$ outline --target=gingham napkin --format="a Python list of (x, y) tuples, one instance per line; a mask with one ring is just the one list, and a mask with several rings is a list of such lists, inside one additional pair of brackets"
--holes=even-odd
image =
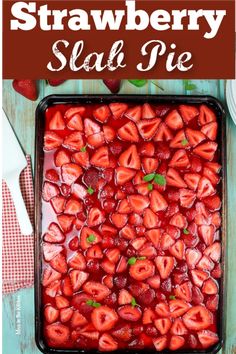
[[(34, 239), (33, 235), (26, 236), (21, 234), (20, 227), (16, 215), (15, 207), (9, 190), (5, 182), (2, 180), (2, 273), (3, 283), (2, 290), (5, 294), (16, 291), (18, 289), (32, 286), (34, 281)], [(27, 155), (27, 167), (22, 172), (20, 176), (20, 184), (22, 193), (30, 219), (33, 225), (34, 204), (33, 183), (31, 168), (31, 161), (30, 156)]]

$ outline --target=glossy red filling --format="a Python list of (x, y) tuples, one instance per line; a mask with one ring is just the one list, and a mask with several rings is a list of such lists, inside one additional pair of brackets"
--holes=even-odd
[(217, 142), (218, 130), (217, 118), (212, 109), (204, 105), (198, 106), (181, 105), (177, 106), (133, 105), (119, 102), (108, 105), (65, 106), (60, 104), (49, 108), (45, 116), (46, 123), (44, 139), (44, 180), (42, 188), (42, 243), (43, 261), (42, 288), (44, 319), (44, 334), (47, 345), (54, 348), (76, 348), (87, 349), (96, 348), (102, 351), (151, 348), (155, 350), (201, 349), (210, 347), (219, 341), (217, 333), (217, 314), (219, 298), (218, 280), (221, 276), (220, 255), (221, 200), (219, 190), (220, 176), (219, 151)]

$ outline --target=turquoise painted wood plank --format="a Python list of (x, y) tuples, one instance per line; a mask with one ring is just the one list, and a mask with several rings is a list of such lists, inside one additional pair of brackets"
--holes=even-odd
[[(227, 260), (228, 276), (227, 299), (226, 320), (227, 318), (227, 335), (226, 344), (222, 352), (228, 354), (236, 353), (236, 322), (235, 285), (236, 263), (235, 251), (236, 247), (236, 239), (234, 236), (236, 225), (235, 215), (236, 205), (236, 127), (227, 115), (227, 135), (228, 189), (228, 228), (227, 251), (228, 255)], [(13, 294), (4, 296), (3, 301), (3, 354), (40, 354), (34, 342), (34, 293), (33, 289), (23, 289)], [(10, 119), (20, 141), (25, 151), (33, 156), (34, 150), (34, 113), (37, 103), (30, 102), (14, 92), (11, 88), (11, 81), (6, 79), (3, 83), (3, 105)], [(209, 94), (221, 98), (224, 102), (224, 82), (215, 80), (195, 80), (196, 89), (189, 91), (185, 89), (184, 84), (182, 80), (159, 80), (157, 84), (165, 90), (162, 90), (149, 81), (147, 85), (140, 89), (133, 86), (126, 81), (122, 86), (121, 93), (144, 94), (148, 93), (153, 94), (182, 94), (186, 92), (188, 94)], [(66, 81), (61, 87), (53, 88), (41, 81), (40, 86), (40, 96), (38, 101), (45, 96), (54, 93), (109, 93), (100, 80), (87, 80), (83, 81), (75, 80)], [(17, 322), (17, 306), (21, 308), (20, 314), (21, 322), (21, 334), (16, 334)]]

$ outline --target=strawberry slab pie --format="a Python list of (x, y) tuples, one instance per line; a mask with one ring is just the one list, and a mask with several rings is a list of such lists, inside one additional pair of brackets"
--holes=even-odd
[(220, 118), (214, 107), (206, 103), (155, 103), (154, 98), (150, 101), (126, 100), (121, 97), (119, 101), (106, 100), (100, 103), (54, 104), (45, 109), (44, 126), (43, 164), (40, 190), (42, 196), (40, 250), (41, 257), (40, 296), (43, 340), (47, 348), (62, 349), (66, 351), (93, 350), (105, 351), (128, 350), (176, 351), (180, 350), (204, 352), (213, 348), (221, 341), (219, 325), (219, 295), (221, 272), (221, 210), (222, 198), (221, 161), (219, 141)]

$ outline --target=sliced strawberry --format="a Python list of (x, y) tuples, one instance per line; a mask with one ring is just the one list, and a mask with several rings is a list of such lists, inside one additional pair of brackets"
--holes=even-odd
[(74, 220), (75, 220), (75, 217), (72, 215), (71, 215), (62, 214), (57, 216), (58, 223), (59, 223), (61, 228), (63, 231), (63, 232), (67, 233), (72, 229)]
[(116, 134), (115, 130), (111, 127), (107, 125), (104, 125), (103, 128), (104, 137), (106, 141), (106, 142), (110, 142), (114, 140), (116, 136)]
[(170, 222), (170, 225), (176, 226), (178, 228), (182, 229), (187, 227), (187, 222), (186, 217), (181, 213), (179, 212), (177, 213), (171, 218), (169, 224)]
[(170, 167), (183, 168), (187, 168), (190, 164), (190, 162), (187, 154), (185, 150), (184, 149), (180, 149), (176, 151), (172, 157), (171, 162), (170, 160), (169, 165)]
[(201, 175), (196, 173), (186, 173), (184, 176), (184, 180), (187, 184), (189, 188), (195, 191), (198, 187), (199, 182), (201, 178)]
[(114, 274), (115, 272), (115, 268), (116, 268), (114, 263), (111, 262), (107, 259), (105, 259), (101, 264), (101, 268), (106, 272), (104, 273), (110, 274)]
[[(56, 271), (53, 268), (49, 267), (45, 268), (45, 269), (43, 273), (42, 280), (42, 285), (45, 287), (54, 282), (57, 280), (61, 279), (61, 273), (60, 273)], [(57, 284), (59, 284), (58, 282)]]
[(193, 205), (195, 201), (196, 197), (196, 192), (195, 194), (192, 190), (184, 189), (180, 189), (180, 205), (185, 208), (191, 208)]
[(216, 120), (216, 116), (214, 112), (207, 106), (203, 104), (203, 105), (200, 106), (200, 114), (198, 120), (199, 120), (199, 124), (202, 125), (202, 126), (211, 122), (215, 122)]
[(214, 142), (208, 142), (201, 144), (194, 148), (193, 152), (197, 155), (198, 155), (203, 158), (211, 162), (214, 157), (215, 151), (217, 150), (218, 144)]
[(78, 312), (80, 311), (75, 311), (73, 314), (73, 315), (71, 319), (71, 325), (73, 328), (83, 326), (88, 323), (86, 319), (83, 315)]
[(153, 259), (157, 254), (157, 252), (153, 245), (149, 244), (147, 244), (140, 250), (139, 254), (141, 257), (145, 257), (151, 259)]
[(108, 331), (113, 328), (116, 323), (118, 320), (118, 316), (114, 310), (107, 306), (101, 306), (99, 307), (94, 309), (91, 315), (91, 319), (92, 323), (97, 330), (101, 332)]
[[(56, 295), (60, 293), (61, 293), (61, 281), (59, 280), (57, 280), (52, 282), (46, 287), (45, 292), (45, 294), (48, 296), (52, 298), (55, 298)], [(59, 274), (61, 273), (59, 273), (55, 271), (55, 273)]]
[(201, 270), (199, 270), (195, 269), (197, 270), (193, 270), (191, 271), (192, 279), (193, 283), (200, 288), (202, 287), (204, 281), (209, 277), (208, 273)]
[(204, 167), (203, 170), (203, 175), (211, 181), (212, 185), (216, 186), (219, 182), (220, 181), (220, 177), (211, 170), (210, 168)]
[(209, 139), (213, 141), (216, 140), (217, 136), (218, 125), (217, 122), (213, 122), (209, 123), (205, 125), (201, 128), (201, 132), (206, 135)]
[(117, 133), (120, 139), (126, 141), (134, 142), (138, 142), (139, 140), (139, 136), (137, 128), (135, 124), (136, 123), (130, 122), (127, 123), (120, 128), (118, 129)]
[(197, 146), (198, 145), (206, 138), (204, 134), (200, 131), (199, 130), (195, 130), (188, 128), (186, 130), (186, 134), (189, 144), (193, 147)]
[(125, 113), (128, 107), (128, 105), (124, 103), (120, 103), (116, 102), (117, 103), (111, 103), (109, 106), (111, 111), (114, 118), (117, 119), (121, 118)]
[(109, 155), (108, 148), (104, 146), (105, 147), (101, 147), (98, 149), (96, 151), (92, 156), (90, 161), (92, 165), (97, 166), (95, 167), (100, 167), (104, 168), (109, 167)]
[(106, 333), (104, 333), (99, 339), (98, 346), (99, 344), (99, 350), (103, 352), (103, 351), (107, 351), (108, 352), (117, 350), (118, 346), (118, 344), (113, 338), (110, 334)]
[(45, 332), (48, 339), (53, 345), (57, 346), (65, 344), (69, 339), (70, 331), (68, 327), (59, 323), (52, 323), (54, 324), (47, 325), (45, 328)]
[(57, 272), (65, 274), (67, 271), (67, 265), (65, 257), (61, 252), (60, 254), (59, 254), (53, 258), (50, 262), (51, 267), (57, 271)]
[(49, 125), (49, 129), (52, 130), (63, 130), (65, 128), (65, 124), (64, 120), (60, 111), (56, 111), (50, 120)]
[(199, 182), (197, 193), (197, 197), (200, 199), (205, 198), (209, 196), (210, 196), (215, 193), (215, 190), (211, 183), (209, 179), (205, 177), (202, 177)]
[(160, 246), (162, 250), (166, 250), (170, 248), (170, 247), (174, 245), (175, 241), (168, 233), (164, 232), (162, 235), (162, 237), (160, 242)]
[(214, 241), (214, 237), (215, 229), (213, 225), (202, 225), (198, 227), (198, 232), (200, 236), (203, 240), (204, 242), (207, 246), (211, 245)]
[(139, 170), (141, 166), (140, 161), (139, 155), (138, 154), (137, 149), (135, 145), (131, 145), (130, 147), (121, 154), (119, 158), (119, 162), (120, 166), (137, 170)]
[(132, 209), (135, 213), (142, 214), (145, 209), (149, 206), (149, 199), (147, 197), (143, 196), (136, 194), (138, 195), (129, 195), (128, 198), (129, 203)]
[(57, 171), (53, 169), (50, 169), (46, 171), (45, 174), (45, 178), (50, 181), (53, 182), (57, 182), (59, 181), (59, 177)]
[(154, 158), (146, 157), (147, 158), (143, 158), (142, 161), (143, 168), (145, 172), (146, 174), (147, 172), (147, 174), (155, 172), (158, 166), (158, 160)]
[[(140, 155), (144, 156), (153, 157), (155, 153), (155, 147), (153, 143), (151, 142), (143, 142), (141, 146), (139, 147), (139, 151), (138, 149)], [(146, 122), (148, 122), (147, 120)]]
[(136, 172), (136, 171), (129, 168), (123, 167), (117, 167), (115, 171), (116, 175), (116, 183), (119, 185), (123, 185), (127, 182), (129, 181), (135, 176)]
[(145, 280), (146, 279), (154, 275), (155, 271), (155, 267), (153, 263), (149, 260), (137, 260), (134, 264), (130, 266), (129, 273), (131, 277), (139, 281)]
[(168, 205), (165, 199), (157, 190), (153, 190), (151, 193), (150, 206), (153, 211), (153, 212), (164, 211), (168, 206)]
[(61, 171), (62, 175), (62, 179), (66, 184), (70, 185), (76, 181), (81, 175), (82, 174), (82, 170), (81, 167), (74, 163), (67, 163), (62, 166)]
[(218, 310), (219, 304), (219, 295), (211, 295), (213, 296), (209, 296), (207, 301), (206, 302), (206, 306), (210, 311), (214, 312)]
[(93, 245), (95, 246), (91, 246), (87, 251), (87, 258), (103, 259), (101, 258), (103, 258), (103, 254), (101, 248), (97, 245)]
[(156, 305), (155, 310), (155, 311), (159, 318), (160, 317), (169, 317), (170, 313), (169, 307), (167, 303), (163, 302), (160, 302)]
[(158, 248), (160, 239), (161, 237), (162, 232), (161, 229), (151, 229), (153, 230), (148, 230), (145, 234), (148, 239), (153, 243), (156, 248)]
[(190, 269), (194, 269), (197, 263), (198, 263), (202, 256), (201, 252), (197, 249), (190, 249), (190, 248), (186, 250), (186, 260), (187, 264)]
[(87, 138), (87, 142), (89, 146), (93, 148), (97, 148), (101, 146), (105, 143), (104, 135), (103, 132), (99, 132), (101, 133), (98, 133), (91, 135), (88, 137)]
[(137, 126), (140, 134), (144, 140), (151, 140), (157, 132), (158, 127), (161, 121), (161, 119), (160, 118), (156, 118), (154, 119), (146, 120), (142, 120), (137, 123)]
[(154, 321), (155, 327), (157, 328), (161, 335), (163, 335), (167, 333), (171, 327), (172, 322), (171, 321), (169, 318), (159, 318)]
[(163, 121), (162, 123), (160, 123), (156, 134), (154, 138), (154, 141), (162, 142), (163, 141), (168, 141), (172, 139), (173, 137), (173, 135), (171, 131), (168, 127)]
[(100, 235), (96, 232), (90, 228), (88, 227), (83, 227), (82, 231), (81, 229), (80, 240), (80, 244), (82, 249), (84, 250), (100, 242), (101, 242), (102, 239)]
[(172, 318), (177, 318), (181, 316), (186, 313), (189, 309), (190, 308), (190, 304), (182, 300), (174, 299), (176, 300), (172, 300), (169, 302), (170, 312)]
[(203, 202), (209, 210), (213, 212), (214, 211), (216, 211), (220, 209), (221, 207), (221, 200), (218, 195), (212, 195), (214, 196), (210, 196), (202, 199)]
[(187, 124), (194, 118), (199, 115), (199, 112), (197, 108), (193, 106), (187, 105), (180, 105), (179, 108), (181, 115), (185, 123)]
[(170, 333), (174, 335), (180, 336), (185, 335), (189, 332), (188, 331), (183, 322), (180, 318), (176, 318), (171, 328)]
[(69, 303), (68, 299), (63, 296), (59, 295), (55, 297), (55, 300), (56, 306), (59, 310), (60, 309), (64, 308), (69, 307)]
[(71, 162), (70, 155), (65, 149), (61, 149), (57, 151), (54, 158), (55, 164), (58, 167), (64, 166), (63, 165)]
[(44, 316), (47, 322), (51, 324), (51, 323), (56, 322), (59, 316), (59, 310), (55, 308), (52, 306), (49, 305), (45, 307), (44, 312)]
[(124, 272), (127, 268), (127, 259), (123, 256), (121, 256), (117, 266), (116, 269), (116, 273), (120, 273)]
[(210, 271), (214, 268), (214, 264), (210, 258), (205, 255), (204, 255), (198, 263), (197, 266), (197, 268), (205, 271)]
[(69, 260), (68, 263), (69, 267), (70, 267), (74, 269), (82, 270), (86, 269), (86, 262), (84, 257), (82, 253), (78, 252), (75, 252)]
[(131, 213), (132, 211), (132, 210), (127, 199), (124, 199), (120, 201), (118, 205), (117, 211), (119, 212), (117, 213), (126, 214)]
[(98, 121), (103, 123), (107, 121), (107, 120), (111, 114), (109, 107), (107, 105), (103, 105), (101, 106), (100, 106), (93, 111), (93, 115), (96, 120), (98, 120)]
[(135, 238), (135, 239), (131, 241), (131, 244), (135, 250), (137, 250), (141, 249), (146, 242), (146, 241), (145, 237), (139, 237)]
[(142, 195), (147, 196), (148, 196), (150, 192), (149, 187), (149, 183), (143, 183), (136, 186), (136, 188), (137, 192)]
[(143, 103), (142, 110), (142, 119), (148, 119), (155, 118), (156, 114), (149, 103), (145, 103), (144, 105)]
[(93, 135), (101, 132), (101, 128), (100, 125), (88, 118), (87, 117), (84, 121), (84, 130), (86, 137), (90, 137), (88, 136)]
[(183, 128), (183, 121), (178, 111), (175, 109), (169, 113), (165, 119), (165, 122), (171, 129), (176, 130)]
[(116, 329), (112, 331), (112, 335), (118, 339), (122, 341), (126, 342), (130, 340), (132, 335), (132, 331), (130, 325), (128, 324), (124, 325), (122, 325), (117, 328)]
[(113, 249), (109, 249), (106, 253), (106, 257), (110, 260), (109, 261), (113, 263), (117, 263), (119, 261), (120, 255), (120, 250), (117, 248), (111, 248)]
[(94, 207), (89, 210), (87, 219), (87, 223), (89, 227), (93, 227), (99, 225), (105, 221), (105, 219), (104, 212), (99, 209), (100, 208)]
[(182, 347), (184, 346), (185, 342), (185, 341), (184, 337), (177, 335), (173, 335), (170, 340), (169, 347), (170, 350), (177, 350)]
[(130, 108), (125, 112), (125, 116), (129, 119), (135, 122), (137, 122), (141, 119), (142, 111), (142, 107), (140, 106), (135, 106)]
[(86, 281), (88, 279), (89, 275), (88, 273), (78, 270), (71, 270), (69, 274), (71, 280), (71, 284), (74, 292), (78, 291)]
[(42, 195), (43, 199), (47, 202), (51, 200), (54, 197), (59, 195), (60, 193), (59, 189), (57, 185), (46, 181), (43, 186)]
[(202, 287), (202, 292), (205, 294), (210, 295), (214, 295), (218, 293), (219, 289), (218, 284), (214, 279), (210, 278), (208, 279), (204, 282), (204, 283)]
[(169, 248), (169, 253), (170, 251), (171, 255), (180, 260), (182, 260), (184, 256), (185, 249), (185, 245), (183, 241), (181, 240), (179, 240)]
[(69, 297), (73, 295), (73, 291), (71, 283), (70, 278), (71, 277), (67, 276), (65, 277), (64, 278), (62, 284), (62, 291), (64, 295), (68, 297), (69, 295)]
[(189, 143), (186, 137), (184, 130), (180, 130), (171, 141), (170, 143), (170, 147), (173, 148), (179, 148), (181, 149), (189, 147)]
[(59, 214), (63, 212), (65, 206), (66, 198), (65, 198), (62, 196), (55, 196), (57, 197), (53, 197), (50, 201), (51, 204), (54, 210), (57, 214)]
[(174, 289), (175, 296), (179, 298), (188, 302), (191, 302), (192, 298), (192, 283), (189, 281), (180, 285)]
[(202, 330), (197, 333), (198, 337), (198, 338), (203, 348), (207, 348), (210, 347), (219, 342), (219, 338), (217, 334), (209, 330)]
[(210, 169), (216, 174), (218, 174), (220, 171), (222, 167), (219, 163), (215, 162), (205, 162), (204, 166)]
[(153, 343), (156, 350), (156, 351), (160, 352), (164, 350), (167, 346), (167, 336), (163, 335), (165, 336), (161, 336), (153, 339)]
[(183, 317), (183, 321), (185, 325), (188, 329), (196, 331), (205, 329), (209, 327), (213, 322), (213, 318), (212, 313), (208, 310), (202, 305), (197, 305), (199, 306), (195, 306), (188, 310), (188, 311)]
[(219, 242), (214, 242), (213, 244), (209, 246), (205, 249), (204, 254), (209, 257), (215, 262), (219, 262), (219, 261), (221, 257), (221, 246)]
[(143, 317), (142, 321), (144, 325), (154, 323), (152, 322), (156, 319), (156, 315), (154, 311), (150, 308), (145, 308), (143, 313)]
[(59, 243), (64, 242), (65, 238), (65, 236), (62, 232), (59, 227), (56, 223), (51, 223), (48, 228), (48, 230), (43, 237), (45, 241), (52, 243)]
[(53, 150), (61, 146), (63, 142), (63, 140), (61, 136), (60, 136), (56, 133), (52, 131), (46, 131), (44, 135), (44, 150), (48, 151)]
[(63, 145), (67, 148), (71, 150), (79, 150), (84, 146), (83, 139), (81, 132), (74, 132), (70, 134), (64, 139)]
[(158, 270), (162, 279), (167, 279), (173, 270), (175, 265), (175, 262), (174, 257), (164, 256), (159, 256), (155, 258), (155, 263)]
[(118, 308), (118, 313), (121, 318), (127, 321), (135, 322), (139, 320), (141, 318), (142, 314), (141, 310), (139, 308), (129, 305), (125, 305), (123, 306)]
[(76, 200), (76, 199), (71, 198), (67, 201), (66, 206), (64, 212), (67, 214), (71, 215), (75, 215), (79, 213), (83, 210), (82, 207), (83, 209), (82, 203)]
[(76, 113), (78, 114), (73, 115), (70, 119), (67, 124), (67, 127), (72, 130), (81, 131), (82, 133), (83, 129), (83, 126), (82, 119), (80, 115), (80, 114)]
[(93, 281), (89, 281), (84, 284), (83, 289), (86, 293), (90, 295), (97, 301), (101, 301), (105, 299), (111, 292), (108, 287), (98, 282)]
[(180, 175), (175, 169), (171, 168), (169, 168), (166, 177), (166, 181), (167, 185), (168, 185), (179, 188), (186, 188), (187, 186), (187, 185)]
[(78, 106), (76, 107), (72, 107), (67, 110), (64, 115), (65, 119), (67, 120), (71, 119), (74, 115), (78, 114), (82, 116), (83, 116), (83, 113), (84, 115), (86, 109), (84, 109), (86, 108), (82, 106)]
[(44, 257), (46, 261), (50, 261), (56, 256), (63, 250), (63, 246), (55, 244), (48, 243), (44, 242), (43, 245), (43, 251)]
[(118, 303), (119, 305), (123, 305), (130, 304), (133, 298), (131, 294), (126, 290), (125, 289), (121, 289), (118, 297)]
[(113, 215), (112, 213), (111, 220), (112, 222), (114, 226), (115, 226), (119, 229), (123, 228), (126, 224), (128, 220), (128, 218), (126, 214), (114, 213)]
[(158, 216), (149, 208), (146, 208), (143, 215), (143, 224), (146, 228), (150, 229), (154, 228), (158, 226), (159, 222)]

